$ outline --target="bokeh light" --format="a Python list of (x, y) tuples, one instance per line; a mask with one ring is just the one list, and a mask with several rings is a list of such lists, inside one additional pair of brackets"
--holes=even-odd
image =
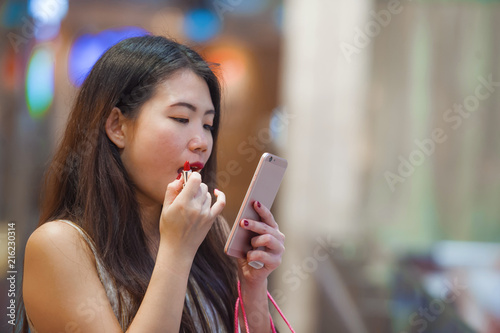
[(68, 9), (68, 0), (30, 0), (28, 4), (28, 11), (34, 20), (33, 24), (35, 36), (38, 41), (47, 41), (56, 38), (59, 34), (61, 20), (66, 16)]
[(41, 118), (47, 111), (52, 103), (54, 94), (54, 53), (48, 46), (38, 46), (33, 52), (28, 64), (26, 79), (26, 96), (27, 104), (30, 115), (34, 118)]
[(216, 47), (208, 51), (205, 56), (208, 61), (220, 64), (222, 75), (225, 85), (237, 85), (242, 82), (246, 75), (248, 70), (249, 64), (248, 54), (243, 49), (235, 45), (225, 45)]
[(212, 12), (206, 9), (196, 9), (186, 13), (184, 24), (184, 32), (189, 39), (196, 42), (205, 42), (213, 38), (218, 34), (221, 29), (221, 23), (218, 17)]
[(48, 25), (58, 25), (67, 13), (68, 9), (68, 0), (30, 0), (28, 4), (28, 9), (29, 13), (39, 24)]
[(86, 34), (82, 35), (75, 40), (70, 51), (68, 63), (68, 69), (70, 81), (76, 86), (80, 86), (83, 82), (94, 64), (105, 51), (115, 44), (124, 39), (132, 37), (141, 36), (149, 34), (146, 30), (136, 27), (125, 27), (115, 30), (105, 30), (97, 34)]
[(21, 68), (22, 66), (20, 58), (18, 57), (13, 48), (7, 48), (5, 52), (5, 56), (2, 62), (2, 72), (1, 74), (4, 79), (3, 81), (4, 87), (10, 91), (16, 91), (19, 85), (23, 86), (22, 85), (21, 81), (22, 79)]
[(18, 26), (21, 24), (21, 20), (25, 11), (26, 6), (23, 1), (17, 0), (8, 0), (0, 5), (0, 23), (3, 27), (8, 28), (13, 28)]

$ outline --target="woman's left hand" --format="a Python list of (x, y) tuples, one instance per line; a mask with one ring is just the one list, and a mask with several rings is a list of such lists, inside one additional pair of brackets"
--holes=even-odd
[[(263, 222), (247, 219), (240, 221), (240, 226), (255, 233), (260, 234), (252, 238), (251, 243), (254, 249), (249, 251), (246, 259), (238, 259), (239, 273), (239, 278), (250, 285), (264, 282), (272, 271), (276, 269), (281, 263), (283, 254), (285, 249), (284, 244), (285, 238), (284, 234), (280, 232), (278, 225), (269, 209), (257, 201), (252, 205)], [(263, 268), (256, 269), (248, 264), (253, 261), (258, 261), (264, 264)]]

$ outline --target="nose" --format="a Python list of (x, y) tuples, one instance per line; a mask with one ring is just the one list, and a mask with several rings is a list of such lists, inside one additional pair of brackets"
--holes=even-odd
[(209, 139), (205, 133), (200, 132), (196, 132), (192, 137), (189, 142), (188, 145), (189, 149), (194, 152), (206, 152), (208, 148), (209, 144)]

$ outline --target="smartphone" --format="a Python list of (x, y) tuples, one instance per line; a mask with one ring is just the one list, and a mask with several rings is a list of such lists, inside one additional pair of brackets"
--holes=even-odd
[[(245, 258), (248, 251), (253, 249), (251, 243), (251, 239), (259, 234), (245, 229), (240, 226), (240, 220), (247, 219), (261, 221), (260, 217), (253, 207), (253, 202), (258, 201), (269, 209), (271, 208), (287, 167), (287, 160), (269, 153), (264, 153), (261, 157), (258, 164), (231, 231), (226, 243), (224, 250), (227, 255), (240, 258)], [(261, 268), (264, 264), (257, 262), (248, 263), (255, 268)]]

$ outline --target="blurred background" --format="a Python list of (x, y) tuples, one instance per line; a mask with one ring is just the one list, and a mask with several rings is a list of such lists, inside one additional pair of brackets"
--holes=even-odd
[[(227, 193), (228, 203), (224, 215), (232, 226), (260, 155), (266, 151), (285, 157), (290, 163), (272, 211), (287, 237), (283, 265), (271, 275), (270, 290), (297, 332), (500, 332), (500, 130), (500, 0), (414, 0), (308, 0), (127, 0), (123, 1), (71, 0), (3, 0), (0, 4), (0, 220), (1, 332), (7, 331), (12, 293), (19, 293), (24, 245), (37, 223), (41, 179), (64, 127), (73, 99), (89, 68), (106, 49), (123, 38), (151, 33), (168, 36), (195, 48), (209, 61), (220, 64), (218, 73), (224, 84), (223, 122), (219, 150), (218, 187)], [(282, 332), (288, 331), (276, 313), (275, 321)], [(15, 292), (9, 277), (16, 276)], [(15, 241), (15, 254), (8, 247)]]

